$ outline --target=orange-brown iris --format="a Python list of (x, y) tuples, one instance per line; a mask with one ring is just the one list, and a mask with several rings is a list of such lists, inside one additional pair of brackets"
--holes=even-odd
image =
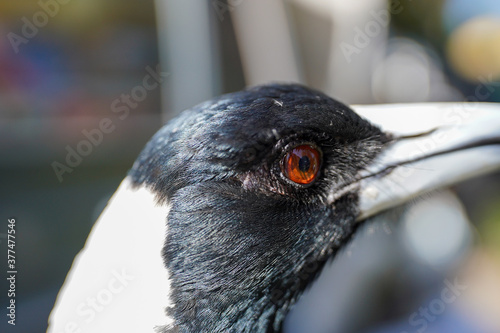
[(300, 145), (290, 150), (284, 157), (283, 164), (284, 173), (287, 178), (296, 183), (304, 185), (312, 183), (318, 175), (321, 162), (320, 152), (315, 148), (309, 145)]

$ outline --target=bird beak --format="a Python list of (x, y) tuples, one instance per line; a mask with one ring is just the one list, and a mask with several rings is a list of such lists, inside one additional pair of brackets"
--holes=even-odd
[(406, 104), (359, 106), (353, 107), (356, 112), (391, 135), (392, 139), (368, 168), (361, 173), (355, 185), (360, 190), (360, 213), (358, 220), (363, 220), (382, 211), (399, 205), (427, 192), (446, 187), (469, 178), (500, 169), (500, 106), (495, 104), (481, 103), (435, 103), (433, 104)]

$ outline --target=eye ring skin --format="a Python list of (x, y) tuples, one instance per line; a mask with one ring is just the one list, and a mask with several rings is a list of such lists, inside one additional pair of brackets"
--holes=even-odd
[[(301, 143), (290, 144), (283, 148), (283, 152), (280, 157), (279, 161), (281, 177), (285, 182), (299, 188), (306, 188), (312, 186), (320, 176), (323, 159), (323, 154), (321, 149), (315, 144), (311, 142), (299, 142)], [(308, 153), (301, 156), (314, 157), (318, 160), (309, 167), (316, 167), (312, 175), (309, 176), (310, 179), (299, 179), (303, 175), (297, 174), (298, 165), (295, 166), (295, 170), (290, 170), (290, 163), (298, 162), (298, 156), (295, 156), (295, 160), (291, 162), (289, 160), (293, 152), (297, 153), (296, 149), (303, 149)], [(293, 178), (297, 179), (299, 181), (295, 181)], [(291, 171), (295, 174), (290, 174)]]

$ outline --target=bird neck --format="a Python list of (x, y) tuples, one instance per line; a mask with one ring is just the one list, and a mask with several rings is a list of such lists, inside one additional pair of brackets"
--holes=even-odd
[(266, 288), (262, 292), (257, 291), (253, 292), (242, 289), (197, 291), (186, 292), (179, 294), (174, 291), (170, 296), (176, 305), (166, 311), (175, 321), (175, 329), (169, 331), (166, 327), (161, 333), (178, 332), (199, 332), (203, 331), (218, 332), (260, 332), (265, 333), (282, 332), (282, 324), (291, 307), (297, 300), (305, 288), (314, 277), (322, 265), (318, 263), (301, 270), (296, 280)]
[[(199, 184), (179, 189), (169, 202), (171, 206), (168, 217), (168, 228), (163, 255), (165, 265), (169, 273), (171, 285), (170, 299), (175, 306), (167, 310), (181, 332), (279, 332), (286, 314), (306, 287), (314, 280), (326, 261), (342, 246), (352, 232), (355, 200), (346, 197), (338, 200), (339, 210), (313, 203), (305, 207), (298, 205), (293, 206), (285, 199), (270, 200), (262, 195), (247, 193), (243, 196), (227, 187), (214, 186), (207, 189)], [(321, 237), (310, 237), (311, 230), (315, 230)]]
[[(322, 269), (330, 253), (325, 253), (325, 257), (315, 261), (305, 261), (297, 267), (291, 265), (287, 271), (278, 276), (274, 275), (270, 272), (263, 272), (262, 276), (254, 279), (245, 279), (238, 276), (237, 280), (229, 279), (224, 283), (206, 284), (202, 282), (196, 288), (185, 288), (186, 281), (180, 282), (174, 273), (172, 277), (172, 291), (170, 297), (175, 306), (167, 310), (169, 317), (173, 318), (179, 332), (199, 332), (203, 331), (218, 332), (260, 332), (264, 333), (281, 332), (284, 320), (290, 309), (296, 302), (308, 285), (312, 283)], [(183, 285), (182, 289), (178, 288), (179, 283)], [(177, 332), (165, 330), (164, 332)]]

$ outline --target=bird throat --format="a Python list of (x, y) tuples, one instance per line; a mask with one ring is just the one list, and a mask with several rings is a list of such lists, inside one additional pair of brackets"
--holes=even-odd
[[(222, 249), (226, 251), (234, 250), (237, 255), (233, 257), (225, 253), (219, 253), (216, 248), (201, 250), (194, 247), (178, 252), (185, 244), (170, 244), (164, 249), (167, 269), (171, 274), (172, 289), (170, 297), (175, 306), (166, 310), (170, 317), (174, 318), (176, 328), (165, 328), (160, 332), (281, 332), (285, 317), (307, 287), (316, 279), (326, 262), (336, 254), (337, 250), (349, 240), (356, 226), (355, 220), (356, 194), (349, 194), (337, 201), (336, 206), (342, 209), (319, 205), (302, 216), (303, 220), (298, 222), (302, 226), (290, 234), (295, 237), (288, 246), (277, 246), (266, 242), (266, 238), (262, 235), (261, 244), (243, 244), (245, 237)], [(167, 245), (170, 240), (180, 240), (175, 227), (170, 227), (171, 238), (167, 238)], [(282, 218), (286, 220), (289, 216), (301, 216), (298, 212), (284, 210)], [(174, 202), (169, 222), (176, 224), (174, 212), (178, 209)], [(269, 228), (273, 226), (271, 215), (267, 216), (263, 213), (262, 219), (270, 221)], [(320, 239), (310, 237), (311, 233), (323, 235)], [(284, 241), (277, 236), (272, 235), (278, 244)], [(192, 258), (186, 262), (186, 256)]]

